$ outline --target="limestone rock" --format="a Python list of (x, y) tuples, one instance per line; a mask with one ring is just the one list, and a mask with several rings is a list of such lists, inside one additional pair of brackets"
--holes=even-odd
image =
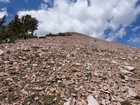
[(68, 101), (63, 104), (65, 105), (75, 105), (75, 101), (77, 101), (73, 98), (70, 98), (67, 100)]
[(39, 65), (37, 64), (32, 64), (33, 67), (37, 67)]
[(133, 97), (137, 96), (137, 94), (134, 90), (133, 92), (133, 89), (129, 88), (128, 91), (129, 95)]
[(132, 72), (129, 72), (131, 71), (121, 69), (120, 72), (126, 74), (132, 74)]
[(112, 60), (111, 63), (116, 64), (118, 64), (118, 62), (114, 60)]
[(128, 71), (132, 71), (136, 68), (135, 67), (129, 66), (124, 66), (124, 69), (125, 67)]
[(27, 47), (21, 50), (23, 50), (23, 51), (27, 52), (31, 50), (31, 49)]
[(0, 49), (0, 55), (4, 54), (4, 51)]
[(94, 76), (99, 77), (100, 75), (101, 74), (97, 71), (94, 71)]
[(95, 97), (94, 99), (92, 95), (90, 95), (87, 97), (88, 105), (98, 105), (100, 104), (96, 101)]

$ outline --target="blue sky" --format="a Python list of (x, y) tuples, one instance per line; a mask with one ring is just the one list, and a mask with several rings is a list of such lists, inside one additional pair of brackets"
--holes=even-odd
[(37, 31), (35, 32), (39, 35), (44, 35), (48, 33), (67, 32), (67, 31), (84, 33), (85, 34), (98, 38), (103, 39), (110, 41), (114, 41), (118, 43), (136, 47), (140, 48), (140, 0), (107, 0), (109, 1), (103, 0), (0, 0), (0, 19), (3, 15), (7, 15), (7, 18), (6, 23), (7, 23), (12, 20), (17, 13), (20, 17), (26, 14), (29, 14), (35, 17), (39, 20), (39, 26)]

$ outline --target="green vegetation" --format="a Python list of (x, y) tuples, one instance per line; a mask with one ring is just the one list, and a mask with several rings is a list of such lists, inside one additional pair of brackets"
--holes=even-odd
[(62, 100), (59, 96), (55, 95), (44, 95), (34, 94), (32, 95), (27, 97), (22, 104), (23, 105), (30, 105), (28, 104), (32, 105), (30, 104), (37, 105), (63, 105), (63, 101)]
[(0, 43), (7, 42), (15, 42), (16, 39), (24, 39), (31, 38), (35, 38), (38, 37), (34, 35), (34, 31), (37, 30), (38, 24), (38, 20), (35, 18), (31, 17), (31, 15), (27, 15), (23, 16), (20, 18), (18, 16), (17, 14), (11, 22), (5, 26), (6, 25), (3, 25), (6, 19), (6, 16), (3, 16), (0, 20)]
[(59, 32), (61, 33), (55, 34), (50, 33), (45, 36), (47, 37), (51, 37), (64, 36), (70, 36), (72, 35), (68, 32), (69, 33), (63, 33)]
[[(22, 16), (20, 19), (18, 15), (16, 15), (12, 21), (11, 21), (6, 25), (4, 25), (6, 19), (6, 15), (1, 18), (0, 19), (0, 43), (8, 43), (15, 42), (15, 40), (20, 39), (36, 38), (38, 38), (35, 34), (34, 36), (34, 31), (37, 30), (38, 24), (39, 23), (37, 19), (32, 17), (30, 16), (32, 15), (28, 15)], [(45, 36), (40, 36), (39, 38), (53, 37), (62, 36), (70, 36), (72, 35), (68, 32), (69, 33), (63, 33), (59, 32), (61, 33), (55, 34), (50, 33)]]
[(122, 104), (120, 105), (133, 105), (128, 101), (124, 101), (120, 103)]
[(121, 79), (125, 79), (125, 77), (123, 73), (121, 73), (119, 74)]

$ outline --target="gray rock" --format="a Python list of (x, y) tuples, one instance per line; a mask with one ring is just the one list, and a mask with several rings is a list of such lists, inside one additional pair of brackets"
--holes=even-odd
[(129, 95), (133, 97), (137, 96), (137, 94), (134, 90), (133, 92), (133, 89), (129, 88), (128, 91)]
[(33, 67), (37, 67), (39, 65), (37, 64), (32, 64)]
[(30, 51), (30, 48), (26, 48), (22, 49), (22, 50), (26, 52)]
[(65, 105), (75, 105), (76, 100), (74, 98), (70, 98), (67, 100), (68, 101), (63, 104)]
[(100, 104), (96, 101), (95, 97), (94, 99), (92, 95), (90, 95), (87, 97), (88, 105), (98, 105)]
[(63, 84), (66, 86), (69, 86), (70, 85), (74, 83), (70, 80), (63, 80)]
[(121, 69), (120, 72), (126, 74), (132, 74), (132, 72), (129, 72), (131, 71)]
[(114, 60), (112, 60), (111, 63), (116, 64), (118, 64), (118, 62)]
[(0, 55), (4, 54), (4, 51), (0, 49)]
[(132, 71), (136, 68), (135, 67), (129, 66), (124, 66), (124, 69), (125, 67), (128, 71)]

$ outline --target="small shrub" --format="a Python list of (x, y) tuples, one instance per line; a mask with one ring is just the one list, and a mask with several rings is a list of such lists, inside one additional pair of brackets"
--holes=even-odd
[(72, 35), (68, 32), (69, 33), (63, 33), (59, 32), (61, 33), (55, 34), (50, 33), (45, 36), (47, 37), (51, 37), (64, 36), (70, 36)]
[(39, 38), (37, 36), (30, 34), (26, 36), (27, 39), (32, 38)]
[(122, 102), (121, 101), (121, 105), (133, 105), (128, 101), (127, 100)]
[(44, 95), (34, 94), (32, 95), (27, 97), (22, 104), (23, 105), (29, 105), (27, 104), (34, 105), (63, 105), (62, 99), (57, 95)]
[(39, 39), (45, 39), (47, 37), (45, 36), (40, 36)]
[(55, 37), (55, 34), (50, 33), (45, 36), (47, 37)]
[(121, 79), (125, 79), (125, 78), (124, 74), (121, 73), (119, 74)]

